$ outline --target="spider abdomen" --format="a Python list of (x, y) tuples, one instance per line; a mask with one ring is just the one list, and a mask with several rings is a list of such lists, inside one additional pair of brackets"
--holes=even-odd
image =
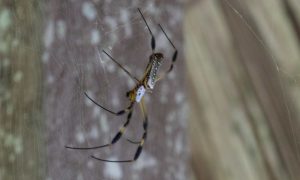
[(148, 88), (153, 89), (155, 85), (157, 78), (159, 69), (161, 65), (161, 63), (163, 59), (163, 54), (161, 53), (155, 53), (150, 56), (150, 61), (147, 67), (147, 71), (148, 71), (146, 75), (145, 82), (145, 86)]

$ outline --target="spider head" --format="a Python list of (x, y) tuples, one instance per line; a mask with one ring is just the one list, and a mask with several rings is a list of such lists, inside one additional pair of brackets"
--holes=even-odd
[(151, 55), (149, 59), (151, 62), (151, 60), (154, 61), (152, 60), (156, 61), (161, 62), (164, 58), (163, 54), (161, 53), (155, 53), (151, 54)]
[(135, 92), (134, 90), (130, 90), (132, 91), (128, 91), (126, 94), (126, 97), (129, 98), (130, 101), (135, 101), (135, 95), (136, 97)]

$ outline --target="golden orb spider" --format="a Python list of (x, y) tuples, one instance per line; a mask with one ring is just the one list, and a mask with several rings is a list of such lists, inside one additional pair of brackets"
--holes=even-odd
[(108, 162), (124, 163), (136, 161), (139, 157), (142, 151), (143, 146), (147, 136), (148, 119), (143, 97), (146, 92), (154, 89), (155, 83), (163, 78), (172, 71), (174, 62), (176, 61), (178, 52), (176, 48), (160, 24), (158, 25), (174, 49), (174, 51), (171, 64), (169, 68), (166, 72), (159, 76), (158, 77), (158, 72), (164, 58), (163, 53), (155, 52), (156, 42), (152, 32), (145, 19), (140, 9), (138, 8), (140, 14), (148, 29), (151, 36), (151, 43), (152, 53), (149, 58), (149, 62), (146, 68), (143, 76), (140, 80), (135, 77), (111, 56), (107, 52), (103, 50), (104, 53), (115, 63), (131, 77), (136, 83), (135, 87), (132, 90), (128, 91), (126, 95), (129, 99), (130, 103), (128, 107), (120, 111), (116, 112), (104, 107), (88, 96), (89, 95), (85, 92), (85, 96), (95, 104), (106, 111), (117, 116), (127, 113), (127, 120), (120, 129), (118, 133), (114, 137), (110, 143), (99, 146), (89, 147), (78, 147), (64, 146), (69, 149), (82, 150), (88, 150), (101, 148), (113, 145), (119, 140), (124, 133), (131, 119), (133, 108), (135, 103), (139, 103), (141, 108), (144, 119), (143, 124), (144, 134), (143, 132), (142, 139), (138, 142), (134, 142), (128, 139), (128, 141), (134, 144), (138, 144), (138, 147), (133, 158), (128, 160), (112, 160), (102, 159), (91, 155), (91, 157), (97, 160)]

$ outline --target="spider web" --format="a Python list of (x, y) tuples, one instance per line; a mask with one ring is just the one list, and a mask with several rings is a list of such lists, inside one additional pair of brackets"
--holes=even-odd
[[(180, 123), (179, 119), (159, 111), (159, 105), (169, 105), (161, 110), (170, 109), (171, 114), (179, 107), (183, 107), (180, 113), (186, 114), (186, 104), (184, 100), (182, 88), (176, 88), (176, 84), (170, 80), (176, 75), (171, 74), (164, 84), (158, 85), (156, 91), (163, 91), (146, 97), (147, 110), (150, 118), (147, 142), (139, 159), (136, 163), (128, 164), (114, 164), (98, 162), (90, 158), (90, 154), (104, 159), (117, 160), (132, 159), (137, 147), (121, 139), (118, 143), (110, 148), (106, 148), (89, 151), (81, 151), (67, 150), (62, 147), (66, 145), (81, 147), (95, 146), (109, 143), (126, 119), (126, 116), (115, 117), (101, 109), (84, 97), (83, 92), (85, 92), (99, 103), (112, 110), (118, 111), (127, 106), (128, 100), (125, 96), (126, 92), (135, 86), (134, 82), (107, 57), (102, 51), (103, 50), (110, 54), (136, 77), (141, 78), (151, 52), (150, 43), (150, 35), (136, 8), (140, 7), (156, 38), (156, 50), (165, 54), (165, 59), (171, 59), (173, 51), (172, 47), (159, 29), (156, 23), (162, 23), (173, 40), (176, 32), (170, 32), (181, 20), (182, 16), (179, 5), (169, 5), (161, 6), (150, 1), (134, 1), (129, 5), (111, 1), (109, 5), (105, 3), (83, 1), (79, 8), (75, 2), (74, 7), (69, 3), (62, 11), (62, 17), (66, 16), (71, 19), (50, 18), (46, 24), (45, 37), (45, 45), (47, 49), (43, 59), (49, 68), (46, 74), (48, 81), (46, 86), (53, 88), (49, 92), (49, 97), (56, 93), (62, 103), (55, 102), (46, 104), (48, 121), (47, 128), (52, 129), (48, 133), (48, 140), (57, 142), (50, 145), (48, 151), (49, 164), (48, 173), (48, 179), (92, 179), (96, 177), (102, 179), (140, 179), (140, 177), (149, 178), (155, 174), (159, 177), (167, 179), (185, 179), (187, 171), (185, 162), (187, 153), (184, 131), (185, 127), (184, 123)], [(140, 140), (143, 130), (141, 113), (137, 105), (134, 110), (131, 122), (124, 136), (136, 141)], [(178, 105), (167, 102), (171, 87), (178, 89), (179, 96)], [(164, 129), (153, 131), (162, 126), (168, 127), (167, 134)], [(166, 63), (162, 66), (163, 71), (167, 69), (170, 64)], [(82, 14), (75, 16), (74, 8)], [(168, 122), (159, 122), (169, 116)], [(160, 166), (169, 167), (161, 172)], [(178, 160), (183, 160), (182, 164), (174, 163)], [(158, 163), (160, 158), (167, 162)], [(60, 92), (56, 92), (60, 87), (64, 87)], [(170, 141), (167, 149), (165, 141)], [(174, 43), (180, 42), (180, 37)], [(51, 2), (49, 6), (55, 6)], [(172, 135), (177, 131), (178, 135)], [(178, 147), (175, 153), (174, 147)], [(64, 82), (69, 84), (63, 86)]]

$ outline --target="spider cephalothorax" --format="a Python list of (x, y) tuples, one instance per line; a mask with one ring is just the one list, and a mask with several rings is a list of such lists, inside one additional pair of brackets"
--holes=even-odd
[(138, 84), (136, 87), (128, 92), (127, 92), (126, 96), (128, 97), (131, 102), (140, 102), (146, 92), (146, 89), (143, 84)]

